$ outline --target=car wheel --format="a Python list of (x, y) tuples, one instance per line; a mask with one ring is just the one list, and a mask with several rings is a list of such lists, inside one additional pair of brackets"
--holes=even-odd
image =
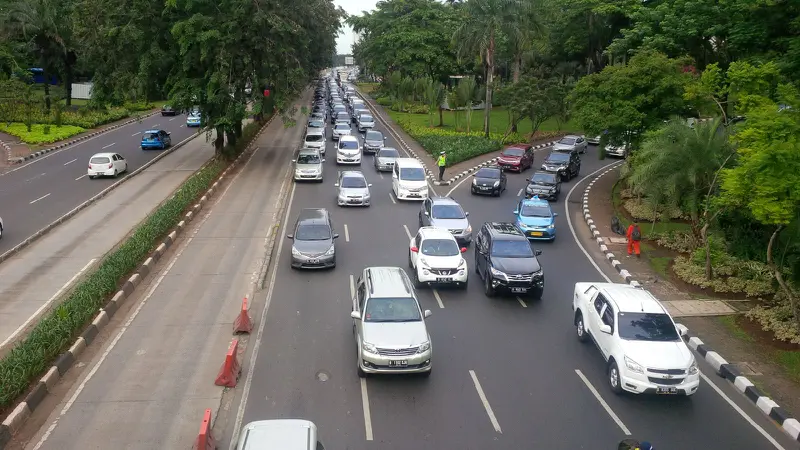
[(118, 175), (118, 173), (115, 169), (112, 176), (114, 178), (116, 178)]
[(585, 342), (589, 339), (586, 331), (583, 317), (581, 312), (577, 312), (575, 319), (576, 335), (579, 342)]
[(419, 289), (423, 287), (421, 282), (419, 278), (418, 272), (419, 271), (415, 270), (413, 272), (413, 279), (414, 287), (418, 289)]
[(425, 378), (431, 377), (430, 376), (432, 372), (432, 369), (429, 370), (425, 372), (422, 372), (420, 375)]
[(359, 378), (365, 378), (367, 377), (367, 373), (363, 371), (363, 370), (360, 365), (360, 362), (357, 362), (357, 371)]
[(484, 278), (485, 281), (484, 286), (485, 295), (488, 297), (494, 297), (496, 292), (495, 291), (491, 284), (491, 277), (487, 274)]
[(460, 288), (463, 290), (467, 290), (468, 288), (468, 280), (461, 284)]
[(530, 295), (530, 299), (531, 298), (538, 301), (539, 300), (541, 300), (543, 295), (543, 290), (539, 289), (534, 289)]
[(610, 387), (612, 391), (616, 394), (620, 394), (624, 391), (621, 386), (620, 379), (619, 370), (616, 362), (613, 359), (608, 366), (608, 374), (607, 372)]

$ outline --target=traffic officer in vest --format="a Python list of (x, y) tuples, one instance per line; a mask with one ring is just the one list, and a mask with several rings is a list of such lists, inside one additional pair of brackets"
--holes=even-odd
[(439, 171), (439, 181), (441, 182), (443, 179), (443, 177), (446, 165), (446, 154), (443, 150), (437, 160), (437, 164)]

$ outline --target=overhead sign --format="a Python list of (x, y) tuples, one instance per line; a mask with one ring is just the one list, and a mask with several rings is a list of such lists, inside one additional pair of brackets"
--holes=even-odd
[(354, 65), (354, 57), (346, 56), (345, 59), (345, 65), (352, 66), (350, 65)]

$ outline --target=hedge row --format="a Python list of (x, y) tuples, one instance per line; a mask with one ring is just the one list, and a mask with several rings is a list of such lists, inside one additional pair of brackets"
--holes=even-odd
[[(176, 191), (175, 195), (160, 206), (121, 246), (102, 261), (101, 265), (81, 282), (58, 307), (41, 319), (29, 335), (0, 360), (0, 410), (9, 407), (39, 377), (45, 372), (59, 355), (69, 347), (106, 302), (118, 290), (118, 283), (137, 268), (162, 239), (183, 217), (184, 211), (194, 203), (214, 182), (229, 163), (225, 161), (215, 159), (192, 176)], [(260, 123), (251, 123), (246, 128), (244, 136), (255, 137), (253, 129), (260, 127)], [(243, 138), (236, 146), (244, 149), (248, 142)]]
[[(141, 104), (130, 104), (131, 109), (124, 107), (97, 109), (82, 107), (75, 111), (66, 110), (60, 112), (60, 124), (80, 127), (87, 129), (92, 128), (128, 117), (135, 111), (150, 109)], [(28, 117), (25, 106), (17, 103), (0, 109), (0, 122), (9, 123), (13, 122), (24, 123)], [(34, 108), (30, 115), (31, 122), (35, 124), (58, 124), (55, 109), (51, 109), (49, 113), (42, 108)]]
[(60, 127), (53, 125), (33, 124), (29, 133), (26, 125), (22, 123), (0, 123), (0, 131), (20, 138), (23, 142), (31, 144), (47, 144), (67, 139), (78, 134), (83, 133), (86, 129), (76, 126), (64, 125)]

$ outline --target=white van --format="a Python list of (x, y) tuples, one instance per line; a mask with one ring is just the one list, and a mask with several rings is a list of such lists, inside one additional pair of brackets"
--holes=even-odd
[(398, 200), (424, 200), (428, 198), (428, 187), (425, 169), (421, 162), (413, 158), (397, 158), (394, 167), (392, 174), (392, 189), (395, 196)]
[(304, 136), (303, 148), (315, 149), (319, 150), (321, 155), (325, 154), (326, 139), (325, 138), (324, 132), (322, 129), (312, 128), (307, 131), (305, 137)]
[(337, 146), (336, 164), (340, 164), (361, 165), (362, 153), (360, 143), (356, 137), (349, 135), (340, 136)]
[(318, 437), (316, 424), (307, 420), (297, 419), (272, 419), (251, 422), (244, 426), (239, 436), (237, 444), (237, 450), (323, 450), (325, 449)]

